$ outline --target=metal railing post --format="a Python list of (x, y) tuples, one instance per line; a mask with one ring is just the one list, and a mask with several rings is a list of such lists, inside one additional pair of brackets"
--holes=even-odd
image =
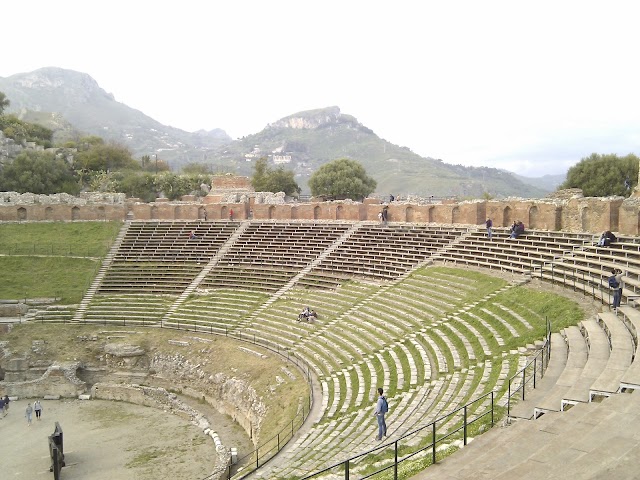
[(397, 440), (393, 443), (395, 443), (394, 447), (395, 451), (394, 462), (394, 480), (398, 480), (398, 442)]
[(467, 443), (467, 405), (464, 406), (463, 419), (463, 443), (466, 447)]
[(435, 419), (432, 425), (432, 463), (435, 464), (436, 462), (436, 422)]

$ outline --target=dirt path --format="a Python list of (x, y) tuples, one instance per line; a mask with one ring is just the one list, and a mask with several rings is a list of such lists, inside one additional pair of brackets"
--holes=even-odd
[(0, 435), (3, 440), (2, 453), (0, 457), (0, 478), (5, 479), (19, 479), (32, 480), (53, 478), (53, 474), (49, 472), (50, 461), (47, 437), (53, 433), (56, 421), (60, 422), (63, 432), (66, 465), (61, 474), (64, 480), (122, 480), (170, 478), (177, 480), (196, 480), (205, 478), (210, 474), (215, 464), (216, 458), (213, 441), (200, 430), (184, 419), (163, 411), (120, 402), (67, 400), (53, 401), (42, 401), (44, 411), (42, 420), (38, 421), (34, 418), (31, 426), (27, 426), (24, 413), (29, 400), (11, 401), (9, 414), (0, 421)]

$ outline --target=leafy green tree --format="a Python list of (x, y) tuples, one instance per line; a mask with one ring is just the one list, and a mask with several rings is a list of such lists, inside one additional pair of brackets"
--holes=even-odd
[(124, 172), (119, 187), (118, 191), (125, 193), (128, 197), (136, 197), (148, 202), (155, 200), (156, 196), (154, 178), (152, 174), (148, 172), (141, 173), (128, 171), (130, 172)]
[(585, 196), (610, 196), (615, 195), (628, 197), (637, 183), (639, 163), (640, 159), (634, 154), (629, 154), (623, 157), (619, 157), (615, 154), (608, 154), (602, 155), (594, 153), (590, 157), (582, 158), (580, 162), (569, 169), (566, 181), (558, 188), (562, 189), (571, 188), (580, 188)]
[(23, 141), (34, 142), (47, 148), (52, 146), (53, 131), (41, 125), (25, 122), (19, 119), (14, 115), (7, 115), (5, 116), (0, 116), (0, 128), (7, 137), (12, 139), (19, 143)]
[(131, 154), (127, 148), (121, 145), (97, 143), (85, 150), (78, 152), (74, 159), (74, 168), (82, 172), (95, 171), (115, 171), (128, 169), (135, 170), (140, 170), (140, 164), (132, 158)]
[(377, 185), (376, 181), (367, 175), (363, 166), (358, 161), (347, 159), (337, 159), (322, 166), (310, 177), (309, 184), (311, 191), (314, 196), (323, 196), (330, 199), (342, 199), (347, 198), (355, 200), (361, 200), (366, 197), (374, 191)]
[(192, 162), (182, 167), (182, 174), (196, 174), (211, 175), (213, 172), (212, 165), (203, 163), (196, 162)]
[(301, 190), (294, 178), (294, 172), (285, 169), (281, 166), (272, 170), (268, 165), (268, 160), (264, 157), (258, 160), (254, 165), (254, 174), (252, 178), (252, 185), (256, 191), (271, 192), (283, 192), (290, 197), (300, 193)]
[(0, 92), (0, 115), (2, 115), (5, 109), (10, 105), (10, 101), (6, 98), (6, 95), (2, 92)]
[(14, 161), (4, 166), (0, 174), (0, 191), (15, 191), (21, 193), (51, 194), (64, 192), (74, 195), (78, 194), (80, 189), (72, 168), (64, 159), (58, 158), (53, 153), (30, 150), (25, 150), (16, 157)]

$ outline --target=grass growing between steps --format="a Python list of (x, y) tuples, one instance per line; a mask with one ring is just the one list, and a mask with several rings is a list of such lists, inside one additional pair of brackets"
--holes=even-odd
[(505, 339), (505, 349), (516, 348), (543, 338), (546, 332), (546, 319), (550, 320), (552, 332), (557, 332), (570, 325), (575, 325), (585, 318), (585, 314), (578, 304), (573, 301), (562, 296), (547, 292), (542, 292), (526, 287), (515, 287), (494, 297), (494, 301), (506, 307), (524, 317), (534, 328), (523, 332), (519, 338), (511, 338)]
[(48, 223), (6, 223), (0, 224), (0, 254), (11, 255), (36, 255), (104, 257), (115, 239), (122, 225), (122, 222), (76, 222), (68, 223), (64, 222)]
[(78, 303), (89, 286), (99, 267), (99, 262), (93, 259), (56, 257), (0, 257), (0, 269), (3, 278), (0, 284), (0, 299), (51, 298), (58, 298), (58, 303), (67, 304)]

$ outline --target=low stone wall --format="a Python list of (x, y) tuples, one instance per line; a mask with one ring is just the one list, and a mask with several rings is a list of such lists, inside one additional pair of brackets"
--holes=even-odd
[(149, 387), (136, 385), (130, 385), (98, 383), (91, 388), (91, 397), (97, 399), (126, 402), (159, 409), (181, 417), (189, 421), (198, 428), (202, 429), (204, 434), (210, 436), (215, 445), (215, 449), (217, 457), (216, 466), (210, 477), (217, 478), (226, 471), (231, 455), (230, 449), (224, 447), (216, 433), (212, 430), (208, 420), (199, 412), (178, 399), (176, 395), (162, 388)]
[(286, 201), (284, 195), (259, 192), (214, 192), (200, 200), (187, 196), (188, 201), (171, 201), (161, 198), (149, 204), (130, 199), (126, 200), (118, 194), (96, 194), (83, 198), (60, 195), (55, 196), (13, 195), (9, 191), (0, 201), (0, 221), (154, 220), (205, 220), (244, 220), (249, 219), (264, 220), (377, 221), (379, 212), (386, 208), (389, 222), (460, 224), (465, 225), (483, 225), (487, 218), (491, 218), (495, 227), (507, 227), (517, 220), (524, 222), (526, 228), (559, 231), (590, 232), (597, 233), (606, 230), (633, 235), (640, 235), (640, 198), (606, 197), (584, 197), (579, 193), (572, 191), (565, 195), (557, 195), (553, 198), (537, 199), (510, 198), (499, 200), (448, 201), (431, 203), (429, 199), (384, 203), (378, 199), (368, 198), (364, 202), (338, 201), (298, 203)]
[(20, 363), (20, 359), (13, 359), (5, 369), (5, 381), (0, 382), (0, 395), (5, 395), (30, 398), (36, 397), (53, 396), (76, 398), (81, 394), (86, 392), (86, 384), (77, 378), (76, 373), (80, 363), (57, 364), (49, 366), (38, 378), (21, 381), (19, 375), (30, 375), (25, 361)]

